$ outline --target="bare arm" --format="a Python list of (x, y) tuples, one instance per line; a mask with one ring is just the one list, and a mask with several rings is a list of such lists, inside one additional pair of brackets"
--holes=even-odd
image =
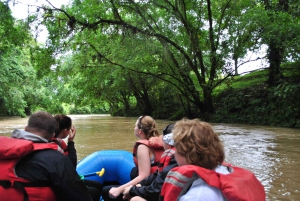
[(108, 193), (114, 197), (120, 196), (119, 195), (124, 191), (126, 187), (138, 184), (141, 181), (150, 175), (151, 164), (150, 163), (150, 151), (148, 147), (144, 145), (140, 145), (138, 146), (137, 155), (138, 163), (139, 175), (135, 178), (129, 182), (117, 188), (112, 188)]

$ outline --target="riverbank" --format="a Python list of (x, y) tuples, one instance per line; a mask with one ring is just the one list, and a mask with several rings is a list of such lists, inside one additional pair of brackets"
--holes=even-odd
[(276, 86), (270, 87), (266, 84), (266, 77), (267, 70), (262, 70), (245, 76), (241, 76), (231, 84), (229, 88), (223, 90), (215, 95), (215, 113), (211, 115), (209, 119), (211, 122), (222, 123), (230, 123), (263, 125), (294, 128), (300, 128), (300, 83), (299, 76), (296, 72), (291, 73), (292, 69), (285, 69), (284, 74), (284, 79)]
[[(260, 125), (293, 128), (300, 128), (300, 95), (300, 69), (296, 62), (294, 66), (290, 65), (282, 68), (283, 79), (275, 86), (267, 86), (268, 73), (268, 69), (257, 70), (245, 75), (239, 75), (229, 78), (222, 84), (215, 88), (212, 94), (213, 100), (214, 112), (210, 114), (203, 114), (194, 104), (182, 101), (177, 95), (172, 93), (172, 88), (166, 88), (167, 93), (162, 92), (155, 95), (153, 99), (148, 100), (150, 106), (139, 103), (132, 103), (125, 107), (121, 104), (105, 108), (104, 103), (92, 106), (69, 106), (63, 107), (65, 104), (59, 108), (61, 112), (56, 111), (51, 113), (62, 113), (72, 115), (88, 115), (110, 113), (114, 116), (135, 117), (144, 114), (149, 114), (155, 119), (166, 119), (175, 121), (187, 116), (188, 113), (190, 118), (198, 118), (213, 123), (247, 124), (254, 125)], [(44, 109), (51, 112), (51, 109)], [(26, 117), (25, 113), (22, 117)]]

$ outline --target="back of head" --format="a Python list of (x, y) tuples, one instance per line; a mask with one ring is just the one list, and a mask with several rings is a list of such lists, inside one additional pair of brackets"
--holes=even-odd
[(214, 169), (223, 162), (225, 157), (224, 153), (224, 149), (222, 144), (218, 136), (214, 131), (212, 127), (209, 123), (203, 122), (198, 119), (189, 120), (184, 118), (176, 123), (173, 130), (176, 152), (180, 155), (186, 158), (187, 162), (191, 164), (200, 166), (209, 169)]
[(163, 135), (166, 135), (172, 133), (173, 127), (174, 129), (174, 124), (170, 124), (166, 126), (163, 130)]
[(156, 125), (155, 121), (152, 117), (148, 116), (141, 116), (140, 118), (139, 116), (138, 123), (138, 128), (142, 130), (145, 134), (147, 139), (151, 138), (152, 137), (158, 136), (160, 135), (156, 129)]
[(40, 112), (36, 112), (31, 115), (28, 120), (28, 124), (26, 128), (26, 131), (33, 133), (45, 138), (46, 139), (51, 139), (55, 130), (56, 126), (56, 121), (52, 115), (48, 113), (43, 111), (38, 111)]
[(54, 137), (56, 138), (62, 130), (66, 129), (70, 129), (72, 125), (72, 121), (71, 118), (65, 115), (61, 114), (57, 115), (54, 116), (54, 117), (57, 123), (57, 126), (55, 130), (55, 135)]

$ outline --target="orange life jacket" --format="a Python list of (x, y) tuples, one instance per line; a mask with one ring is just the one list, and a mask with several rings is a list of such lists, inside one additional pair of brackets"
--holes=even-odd
[(166, 178), (162, 188), (160, 200), (167, 201), (173, 201), (178, 200), (179, 196), (184, 194), (187, 192), (182, 192), (191, 181), (192, 177), (196, 174), (199, 177), (209, 185), (217, 188), (221, 190), (221, 191), (228, 201), (265, 201), (266, 196), (265, 191), (263, 186), (255, 176), (252, 172), (241, 168), (232, 166), (224, 163), (230, 170), (231, 174), (224, 174), (218, 173), (213, 170), (209, 170), (201, 167), (192, 165), (188, 165), (177, 167), (171, 170), (168, 174)]
[(21, 139), (16, 139), (3, 136), (0, 136), (0, 192), (0, 196), (1, 200), (10, 201), (20, 201), (24, 200), (37, 201), (57, 201), (56, 197), (52, 189), (48, 186), (43, 186), (36, 184), (34, 184), (27, 180), (19, 177), (15, 173), (15, 167), (18, 162), (25, 156), (33, 152), (34, 151), (50, 149), (57, 150), (59, 149), (58, 145), (54, 143), (33, 143), (32, 141)]
[(164, 151), (162, 137), (160, 136), (158, 137), (152, 137), (148, 140), (138, 140), (135, 144), (133, 150), (134, 164), (135, 162), (136, 167), (138, 167), (137, 154), (137, 149), (140, 144), (143, 144), (147, 146), (154, 154), (154, 163), (151, 164), (151, 167), (150, 174), (154, 173), (158, 168), (159, 161)]

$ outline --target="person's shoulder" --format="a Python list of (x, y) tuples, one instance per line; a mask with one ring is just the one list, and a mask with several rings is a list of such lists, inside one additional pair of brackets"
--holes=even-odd
[(33, 157), (34, 161), (39, 161), (39, 163), (46, 164), (47, 164), (54, 167), (55, 166), (59, 167), (60, 166), (70, 166), (74, 167), (69, 157), (66, 156), (58, 151), (49, 149), (50, 150), (46, 149), (48, 150), (43, 150), (37, 152)]
[(192, 185), (186, 194), (181, 197), (183, 198), (179, 200), (181, 201), (190, 200), (192, 199), (201, 201), (208, 200), (217, 200), (221, 201), (224, 200), (221, 191), (217, 188), (210, 186), (206, 183), (200, 178), (197, 178), (192, 184)]
[(42, 163), (42, 166), (51, 167), (56, 165), (57, 164), (61, 164), (59, 163), (65, 164), (65, 158), (68, 158), (61, 153), (55, 150), (49, 149), (44, 149), (46, 150), (41, 150), (35, 151), (22, 158), (18, 164), (19, 164), (21, 167), (23, 163), (30, 164), (34, 167), (36, 163), (39, 167)]
[(149, 151), (150, 149), (147, 145), (143, 144), (140, 144), (137, 149), (138, 149), (139, 152), (144, 151)]
[(45, 156), (47, 158), (52, 158), (57, 160), (61, 159), (65, 157), (65, 155), (64, 155), (60, 152), (56, 150), (50, 149), (44, 149), (46, 150), (42, 150), (36, 151), (35, 150), (34, 155), (42, 157)]
[(145, 159), (150, 160), (150, 154), (151, 150), (148, 146), (141, 144), (142, 145), (138, 146), (137, 151), (138, 160)]
[(135, 142), (135, 146), (140, 146), (138, 145), (144, 144), (144, 145), (149, 143), (149, 140), (145, 139), (140, 139)]

